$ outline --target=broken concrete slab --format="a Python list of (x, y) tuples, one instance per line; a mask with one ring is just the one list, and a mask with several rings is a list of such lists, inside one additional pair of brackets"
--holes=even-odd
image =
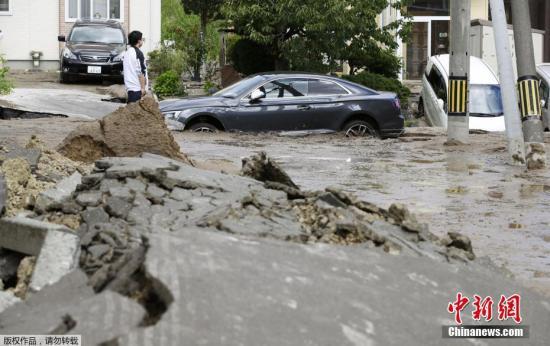
[[(145, 315), (144, 309), (137, 303), (116, 293), (108, 291), (95, 295), (91, 287), (87, 285), (87, 276), (80, 271), (76, 270), (62, 278), (57, 284), (46, 287), (42, 290), (28, 297), (24, 303), (15, 304), (0, 314), (0, 333), (5, 334), (82, 334), (82, 343), (88, 345), (96, 345), (116, 338), (126, 331), (137, 327)], [(75, 323), (66, 324), (66, 316)]]
[(77, 186), (81, 183), (82, 175), (77, 172), (70, 176), (59, 181), (55, 187), (40, 194), (35, 203), (35, 210), (41, 213), (61, 209), (66, 201), (70, 199), (71, 195), (75, 192)]
[(33, 275), (29, 287), (31, 291), (38, 291), (46, 286), (54, 283), (70, 272), (78, 266), (78, 260), (80, 252), (80, 237), (73, 233), (53, 231), (48, 231), (37, 259)]
[(46, 114), (81, 118), (88, 119), (100, 119), (119, 108), (119, 104), (101, 101), (103, 96), (98, 94), (80, 90), (66, 89), (35, 89), (15, 88), (11, 94), (0, 96), (0, 102), (9, 106), (15, 110), (34, 113), (46, 113)]
[(46, 236), (48, 232), (60, 232), (73, 233), (68, 228), (58, 225), (23, 217), (16, 216), (11, 218), (0, 219), (0, 247), (12, 250), (18, 252), (30, 255), (38, 255), (43, 245)]
[[(544, 345), (550, 337), (550, 301), (524, 288), (492, 270), (475, 265), (450, 264), (419, 257), (401, 256), (388, 256), (359, 247), (337, 247), (320, 244), (312, 245), (286, 244), (274, 241), (212, 232), (201, 229), (187, 229), (185, 235), (160, 233), (152, 235), (145, 265), (148, 274), (163, 282), (173, 295), (174, 300), (158, 323), (148, 328), (134, 330), (117, 340), (123, 345), (148, 345), (154, 340), (165, 340), (167, 345), (203, 344), (230, 345), (239, 344), (252, 345), (441, 345), (441, 325), (454, 325), (453, 316), (446, 311), (448, 303), (454, 299), (457, 291), (469, 296), (475, 293), (496, 297), (518, 293), (522, 296), (523, 323), (530, 326), (530, 345)], [(516, 345), (515, 340), (500, 339), (494, 342), (488, 340), (487, 345)], [(457, 339), (452, 344), (471, 345), (471, 340)], [(464, 313), (465, 324), (480, 324)], [(181, 254), (177, 257), (178, 271), (173, 271), (174, 253)], [(482, 325), (501, 324), (493, 321)]]

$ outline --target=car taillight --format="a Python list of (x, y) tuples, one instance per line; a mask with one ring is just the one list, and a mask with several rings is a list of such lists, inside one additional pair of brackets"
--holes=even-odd
[(394, 101), (394, 105), (399, 111), (400, 109), (400, 102), (398, 98), (395, 98)]

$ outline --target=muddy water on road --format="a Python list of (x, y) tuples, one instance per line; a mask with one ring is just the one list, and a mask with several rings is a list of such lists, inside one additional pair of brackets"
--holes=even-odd
[(430, 230), (439, 235), (451, 231), (459, 231), (472, 238), (477, 256), (489, 256), (496, 264), (505, 266), (520, 280), (533, 287), (550, 294), (550, 174), (548, 169), (531, 172), (507, 165), (506, 141), (503, 134), (471, 134), (471, 144), (462, 146), (444, 146), (446, 137), (437, 129), (419, 128), (410, 131), (407, 136), (396, 140), (380, 140), (348, 139), (339, 135), (322, 135), (303, 137), (291, 137), (272, 135), (215, 134), (211, 135), (184, 133), (176, 136), (182, 150), (197, 160), (204, 160), (227, 171), (239, 169), (241, 158), (263, 150), (278, 161), (297, 184), (306, 189), (318, 190), (333, 185), (355, 193), (363, 199), (386, 207), (395, 202), (405, 203), (424, 222), (430, 224)]

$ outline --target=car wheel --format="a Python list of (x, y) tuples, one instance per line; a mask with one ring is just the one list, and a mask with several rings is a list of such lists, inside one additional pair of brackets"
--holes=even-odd
[(343, 131), (347, 137), (369, 137), (378, 138), (379, 136), (378, 132), (375, 130), (371, 124), (365, 121), (361, 120), (354, 120), (349, 122), (344, 126)]
[(196, 123), (190, 126), (189, 129), (192, 132), (217, 133), (220, 130), (215, 126), (209, 123), (206, 123), (202, 122), (200, 123)]

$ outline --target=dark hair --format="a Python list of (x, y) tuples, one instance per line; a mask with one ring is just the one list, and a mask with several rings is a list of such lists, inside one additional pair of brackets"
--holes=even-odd
[(132, 31), (128, 36), (128, 40), (130, 45), (133, 46), (137, 45), (138, 41), (142, 39), (143, 35), (140, 31)]

